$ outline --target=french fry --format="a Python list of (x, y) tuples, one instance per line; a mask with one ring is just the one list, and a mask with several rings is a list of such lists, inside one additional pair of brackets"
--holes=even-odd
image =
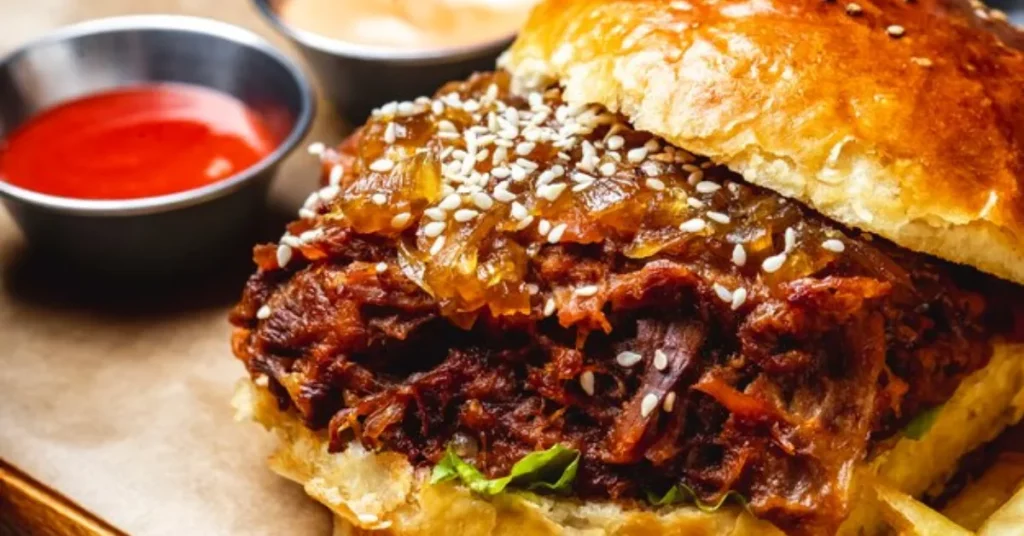
[(981, 477), (964, 488), (957, 496), (953, 498), (943, 510), (943, 514), (958, 524), (970, 530), (976, 530), (997, 510), (1011, 498), (1024, 481), (1024, 453), (1004, 452), (999, 455), (996, 461)]
[(908, 495), (883, 485), (878, 485), (876, 489), (883, 515), (888, 522), (901, 534), (912, 536), (970, 536), (974, 533), (962, 527), (951, 520)]
[(1016, 492), (1011, 499), (994, 513), (981, 527), (978, 532), (978, 536), (1019, 536), (1024, 535), (1024, 487)]

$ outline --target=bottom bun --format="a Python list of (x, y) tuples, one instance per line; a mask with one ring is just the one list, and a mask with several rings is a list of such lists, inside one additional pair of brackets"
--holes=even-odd
[[(305, 492), (335, 513), (335, 535), (423, 535), (456, 534), (467, 536), (528, 535), (637, 535), (664, 534), (721, 536), (782, 535), (781, 530), (737, 507), (725, 507), (711, 514), (689, 506), (653, 508), (637, 503), (622, 505), (606, 501), (583, 501), (517, 492), (484, 499), (453, 483), (429, 484), (429, 470), (414, 468), (402, 455), (391, 452), (373, 453), (354, 441), (341, 453), (328, 453), (326, 433), (310, 431), (294, 415), (280, 411), (273, 396), (264, 388), (245, 380), (239, 382), (233, 402), (240, 420), (255, 420), (277, 435), (282, 446), (268, 459), (272, 470), (303, 485)], [(858, 482), (880, 481), (915, 496), (942, 484), (955, 471), (959, 457), (993, 438), (1024, 415), (1024, 345), (997, 344), (989, 365), (969, 376), (943, 408), (929, 432), (919, 440), (901, 439), (870, 463), (863, 465)], [(869, 534), (883, 531), (869, 484), (856, 488), (853, 512), (842, 528), (841, 534)]]

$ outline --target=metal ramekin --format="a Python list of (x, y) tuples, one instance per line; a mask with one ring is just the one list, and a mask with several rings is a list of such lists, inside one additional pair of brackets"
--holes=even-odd
[(253, 0), (255, 7), (273, 27), (296, 43), (317, 76), (324, 94), (353, 126), (363, 122), (373, 108), (390, 101), (409, 100), (419, 96), (431, 96), (444, 83), (463, 79), (474, 72), (494, 70), (496, 58), (513, 42), (514, 34), (471, 46), (436, 49), (408, 50), (356, 44), (329, 38), (294, 27), (281, 20), (274, 8), (275, 0)]
[(281, 141), (275, 151), (254, 166), (224, 180), (203, 187), (174, 194), (127, 200), (82, 200), (42, 194), (0, 181), (0, 196), (31, 244), (89, 268), (126, 275), (171, 271), (207, 263), (248, 236), (263, 211), (269, 184), (278, 164), (302, 140), (314, 117), (315, 97), (299, 66), (257, 35), (235, 26), (207, 19), (164, 15), (149, 15), (102, 19), (66, 27), (25, 45), (0, 60), (0, 137), (8, 134), (20, 124), (55, 104), (100, 91), (143, 83), (168, 82), (193, 84), (220, 90), (238, 98), (267, 121)]

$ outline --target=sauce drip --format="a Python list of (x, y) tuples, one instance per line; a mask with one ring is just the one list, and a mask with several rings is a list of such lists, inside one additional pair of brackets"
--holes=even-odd
[(44, 194), (83, 199), (131, 199), (169, 194), (197, 188), (224, 179), (257, 163), (276, 148), (276, 140), (263, 120), (237, 99), (214, 90), (190, 85), (160, 84), (121, 89), (88, 96), (60, 105), (41, 114), (14, 131), (0, 146), (0, 180)]
[(289, 24), (301, 29), (346, 42), (403, 49), (425, 49), (463, 46), (481, 43), (512, 35), (525, 21), (535, 0), (284, 0), (279, 7), (281, 18)]

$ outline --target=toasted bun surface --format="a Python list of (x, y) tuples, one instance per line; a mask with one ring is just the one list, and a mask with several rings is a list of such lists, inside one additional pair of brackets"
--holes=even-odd
[(1024, 197), (1020, 182), (1024, 167), (1024, 35), (1003, 21), (1004, 15), (967, 2), (884, 0), (852, 3), (808, 0), (547, 0), (538, 7), (502, 63), (523, 81), (559, 81), (569, 103), (598, 103), (628, 116), (636, 128), (660, 135), (676, 145), (730, 167), (751, 182), (802, 201), (839, 222), (886, 237), (907, 248), (972, 266), (1024, 284)]
[[(277, 435), (281, 446), (268, 460), (272, 470), (305, 486), (306, 492), (336, 514), (336, 535), (363, 534), (423, 535), (456, 534), (465, 536), (580, 535), (637, 535), (660, 534), (731, 536), (782, 534), (778, 529), (740, 509), (727, 507), (709, 514), (687, 505), (654, 509), (603, 502), (575, 500), (509, 493), (487, 500), (474, 495), (461, 486), (448, 483), (430, 486), (428, 470), (415, 470), (402, 455), (389, 452), (371, 453), (355, 442), (342, 453), (328, 453), (326, 434), (308, 430), (294, 414), (280, 411), (269, 391), (246, 380), (239, 383), (233, 402), (239, 419), (257, 421)], [(859, 483), (880, 479), (895, 488), (917, 495), (934, 485), (940, 485), (953, 472), (960, 457), (999, 434), (1007, 426), (1019, 421), (1024, 411), (1024, 345), (997, 344), (989, 365), (965, 379), (926, 435), (918, 440), (902, 439), (860, 470)], [(884, 528), (872, 504), (873, 495), (861, 485), (855, 509), (839, 534), (876, 534)]]

